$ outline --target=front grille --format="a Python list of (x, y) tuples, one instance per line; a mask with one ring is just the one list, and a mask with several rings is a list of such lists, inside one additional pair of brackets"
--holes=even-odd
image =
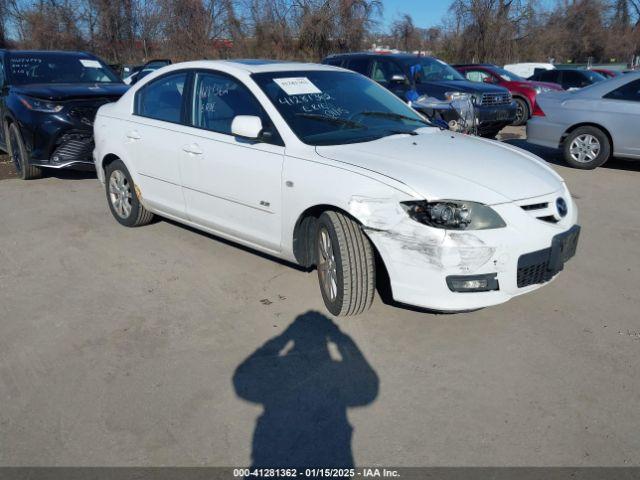
[(538, 210), (547, 208), (548, 206), (548, 202), (543, 202), (545, 203), (539, 203), (526, 205), (522, 205), (521, 208), (526, 211)]
[(69, 114), (84, 124), (92, 126), (98, 109), (103, 105), (115, 101), (111, 99), (97, 99), (90, 102), (83, 101), (82, 103), (76, 103), (69, 108)]
[(509, 105), (512, 101), (512, 97), (510, 93), (483, 93), (482, 98), (481, 104), (484, 106)]
[(51, 157), (52, 163), (64, 163), (72, 161), (90, 161), (92, 152), (94, 147), (93, 136), (89, 133), (81, 132), (83, 133), (68, 133), (60, 137), (57, 143), (57, 146)]
[(518, 289), (532, 285), (543, 283), (551, 279), (552, 276), (549, 271), (549, 263), (551, 252), (551, 248), (546, 249), (526, 254), (521, 256), (518, 261), (517, 280)]

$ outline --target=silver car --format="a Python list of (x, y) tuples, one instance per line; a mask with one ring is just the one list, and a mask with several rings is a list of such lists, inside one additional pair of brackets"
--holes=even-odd
[(602, 165), (612, 156), (640, 159), (640, 72), (623, 75), (574, 91), (538, 95), (537, 101), (544, 115), (535, 116), (527, 123), (527, 141), (533, 144), (562, 149), (567, 163), (575, 168), (592, 169)]

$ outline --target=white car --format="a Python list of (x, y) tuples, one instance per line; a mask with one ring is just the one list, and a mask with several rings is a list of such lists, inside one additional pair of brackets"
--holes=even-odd
[(551, 70), (556, 69), (554, 65), (550, 63), (542, 63), (531, 62), (527, 63), (510, 64), (504, 65), (504, 69), (526, 79), (530, 77), (536, 73), (536, 70)]
[(309, 268), (317, 266), (321, 293), (328, 310), (336, 316), (362, 313), (372, 304), (377, 274), (387, 274), (394, 301), (439, 311), (461, 311), (499, 304), (551, 281), (575, 251), (579, 232), (576, 207), (563, 180), (540, 159), (514, 146), (437, 129), (385, 88), (357, 73), (325, 65), (249, 61), (200, 61), (170, 65), (148, 75), (117, 102), (100, 107), (95, 123), (95, 165), (114, 217), (124, 226), (138, 226), (149, 222), (155, 213)]

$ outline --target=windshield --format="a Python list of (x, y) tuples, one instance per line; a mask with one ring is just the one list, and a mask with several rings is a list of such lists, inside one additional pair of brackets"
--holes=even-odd
[(593, 83), (595, 83), (601, 81), (606, 80), (606, 77), (596, 72), (588, 70), (583, 71), (586, 77)]
[(509, 71), (499, 67), (492, 67), (490, 68), (504, 80), (507, 81), (524, 81), (525, 79)]
[(40, 83), (120, 83), (120, 79), (113, 73), (111, 69), (99, 60), (78, 55), (60, 54), (44, 52), (40, 53), (11, 53), (9, 60), (9, 75), (12, 83), (18, 85)]
[(335, 145), (370, 141), (394, 134), (414, 134), (416, 129), (431, 125), (398, 98), (383, 87), (361, 75), (347, 72), (329, 71), (288, 71), (252, 74), (252, 77), (269, 98), (287, 123), (302, 142), (311, 145)]
[(440, 60), (428, 57), (405, 58), (403, 62), (413, 76), (416, 83), (434, 82), (441, 81), (456, 81), (465, 79), (458, 71), (446, 63)]

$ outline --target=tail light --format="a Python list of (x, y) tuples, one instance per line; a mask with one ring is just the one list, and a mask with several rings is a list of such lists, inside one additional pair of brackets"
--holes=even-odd
[(540, 107), (538, 103), (536, 102), (533, 109), (532, 116), (535, 116), (542, 117), (546, 116), (544, 112)]

